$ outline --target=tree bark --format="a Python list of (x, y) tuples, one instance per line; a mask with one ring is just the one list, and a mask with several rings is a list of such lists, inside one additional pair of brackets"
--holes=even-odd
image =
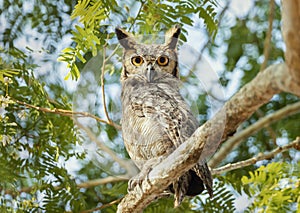
[(298, 0), (292, 0), (286, 1), (282, 0), (282, 32), (286, 47), (285, 57), (286, 63), (289, 68), (290, 75), (294, 78), (297, 83), (300, 84), (300, 28), (300, 1)]
[[(174, 179), (179, 177), (194, 166), (199, 160), (204, 159), (212, 155), (219, 145), (235, 132), (236, 128), (244, 121), (250, 117), (260, 106), (266, 103), (276, 94), (283, 92), (290, 92), (300, 96), (300, 76), (299, 72), (300, 64), (299, 56), (300, 51), (299, 36), (300, 31), (299, 28), (300, 14), (299, 10), (300, 0), (295, 1), (283, 1), (283, 13), (282, 11), (283, 21), (284, 37), (287, 44), (286, 59), (287, 57), (287, 66), (285, 63), (273, 65), (261, 72), (230, 99), (214, 117), (196, 130), (194, 134), (184, 143), (181, 145), (169, 156), (151, 170), (146, 180), (143, 180), (140, 187), (136, 187), (133, 191), (126, 195), (118, 206), (118, 213), (140, 212), (166, 188)], [(297, 2), (296, 6), (293, 4)]]

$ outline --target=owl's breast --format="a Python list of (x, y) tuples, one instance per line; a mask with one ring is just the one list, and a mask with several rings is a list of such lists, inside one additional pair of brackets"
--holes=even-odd
[(162, 106), (161, 97), (161, 91), (151, 85), (139, 83), (137, 87), (129, 86), (122, 89), (122, 112), (123, 112), (121, 124), (122, 124), (122, 129), (123, 139), (127, 150), (132, 160), (134, 160), (138, 167), (141, 167), (144, 163), (144, 161), (157, 157), (170, 154), (175, 148), (165, 131), (164, 125), (161, 121), (160, 123), (161, 117), (159, 110)]

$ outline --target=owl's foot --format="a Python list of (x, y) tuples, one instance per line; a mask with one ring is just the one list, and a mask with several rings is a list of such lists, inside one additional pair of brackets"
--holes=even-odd
[(153, 167), (159, 163), (161, 162), (164, 157), (162, 155), (161, 157), (153, 159), (148, 160), (144, 165), (142, 169), (139, 174), (138, 174), (129, 180), (128, 184), (128, 188), (127, 190), (128, 192), (133, 191), (133, 190), (135, 187), (139, 187), (139, 188), (142, 192), (142, 185), (141, 187), (143, 180), (146, 180), (150, 185), (151, 183), (149, 179), (149, 174)]
[(148, 173), (149, 175), (149, 173), (152, 169), (152, 167), (149, 167), (145, 169), (144, 170), (145, 166), (142, 171), (138, 174), (129, 180), (128, 184), (128, 188), (127, 190), (128, 192), (133, 191), (133, 190), (135, 187), (139, 187), (140, 189), (141, 191), (142, 189), (141, 184), (144, 179), (149, 180)]

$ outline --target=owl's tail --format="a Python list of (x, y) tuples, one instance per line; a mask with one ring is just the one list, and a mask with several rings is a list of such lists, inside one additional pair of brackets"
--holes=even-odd
[(213, 179), (210, 171), (206, 162), (202, 164), (199, 163), (194, 166), (192, 170), (196, 173), (196, 174), (203, 182), (211, 198), (213, 197)]
[(202, 193), (205, 188), (206, 188), (211, 198), (213, 195), (212, 183), (213, 184), (211, 173), (206, 163), (204, 164), (198, 164), (186, 173), (171, 184), (168, 188), (174, 195), (175, 199), (174, 206), (175, 207), (179, 206), (185, 196), (195, 196)]

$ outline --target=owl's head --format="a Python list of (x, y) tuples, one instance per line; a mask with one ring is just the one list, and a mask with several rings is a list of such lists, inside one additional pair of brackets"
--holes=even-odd
[(121, 80), (125, 80), (137, 74), (145, 76), (148, 82), (154, 82), (157, 77), (167, 73), (179, 79), (178, 59), (177, 54), (177, 41), (181, 31), (180, 27), (176, 25), (176, 26), (170, 29), (165, 35), (165, 44), (144, 44), (137, 42), (133, 35), (124, 30), (125, 29), (117, 28), (115, 29), (118, 39), (120, 43), (124, 48), (123, 63), (123, 68), (121, 76)]

